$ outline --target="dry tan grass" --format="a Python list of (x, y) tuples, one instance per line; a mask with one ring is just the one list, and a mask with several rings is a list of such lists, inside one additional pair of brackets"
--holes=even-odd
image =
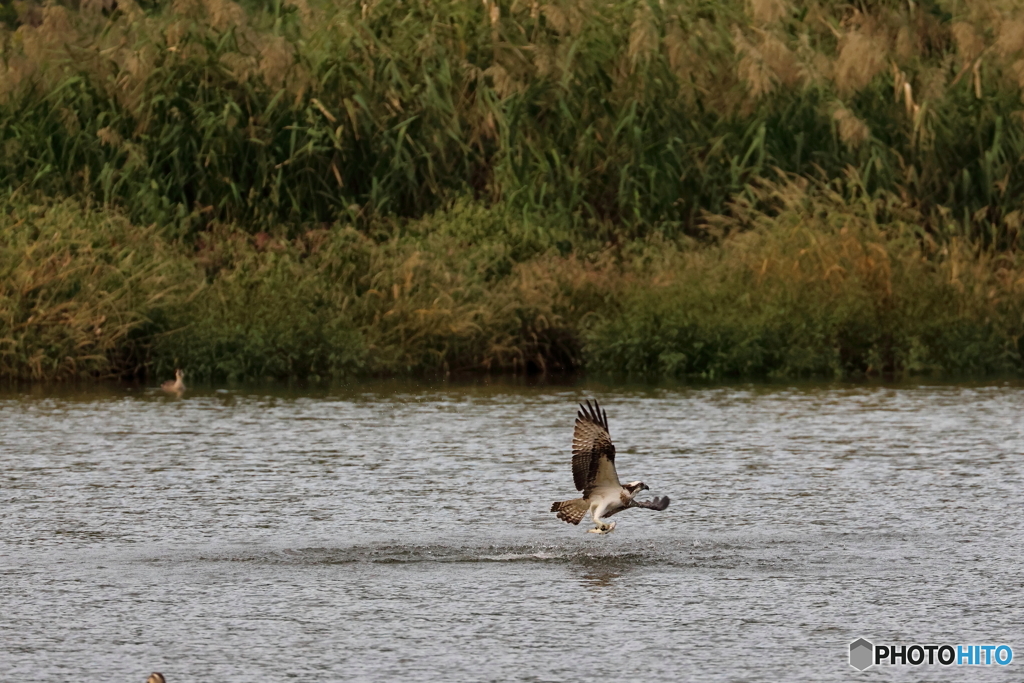
[(1020, 57), (1024, 51), (1024, 17), (1019, 18), (1007, 18), (996, 25), (997, 37), (993, 44), (994, 52), (1003, 60), (1014, 60)]
[(839, 53), (835, 64), (834, 77), (837, 88), (841, 95), (847, 96), (867, 86), (871, 80), (886, 68), (889, 46), (884, 33), (871, 27), (859, 27), (848, 32), (841, 38)]
[(978, 32), (973, 24), (965, 21), (960, 21), (953, 24), (951, 30), (956, 43), (958, 53), (964, 65), (974, 62), (984, 49), (985, 45), (984, 39)]
[(740, 58), (737, 68), (740, 79), (745, 82), (752, 98), (756, 100), (772, 92), (775, 88), (777, 78), (775, 73), (769, 66), (760, 50), (752, 43), (748, 41), (739, 28), (734, 27), (733, 40)]
[(757, 26), (762, 26), (773, 23), (790, 14), (792, 9), (789, 3), (784, 0), (748, 0), (748, 9)]
[(207, 18), (213, 28), (221, 32), (231, 29), (245, 26), (247, 22), (245, 13), (241, 6), (230, 0), (203, 0), (203, 4)]
[(775, 90), (778, 85), (789, 88), (796, 86), (804, 77), (806, 72), (801, 66), (796, 54), (774, 33), (766, 31), (755, 31), (755, 41), (749, 40), (738, 27), (734, 27), (733, 40), (739, 57), (738, 72), (741, 79), (746, 82), (752, 98), (759, 99)]
[(260, 74), (268, 85), (275, 90), (283, 87), (295, 60), (294, 46), (283, 36), (263, 36), (258, 46), (259, 52), (258, 58)]
[(659, 48), (659, 29), (654, 19), (652, 10), (646, 4), (639, 7), (634, 14), (634, 20), (630, 28), (628, 48), (628, 56), (634, 68), (639, 64), (647, 62)]
[(845, 107), (839, 105), (833, 113), (833, 117), (838, 126), (840, 138), (845, 144), (852, 148), (856, 149), (870, 138), (871, 134), (869, 127), (852, 112)]

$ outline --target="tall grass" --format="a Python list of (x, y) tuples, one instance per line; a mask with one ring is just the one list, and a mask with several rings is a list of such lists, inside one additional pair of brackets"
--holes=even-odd
[(291, 241), (261, 233), (254, 237), (229, 226), (207, 233), (196, 256), (209, 284), (201, 297), (184, 304), (169, 316), (169, 324), (180, 331), (159, 338), (152, 349), (157, 371), (166, 373), (176, 364), (191, 368), (192, 375), (211, 378), (330, 377), (357, 375), (444, 373), (477, 370), (565, 370), (579, 367), (579, 343), (564, 282), (574, 276), (573, 269), (549, 261), (557, 251), (541, 233), (474, 204), (460, 204), (440, 214), (408, 225), (379, 224), (375, 240), (349, 227), (311, 230)]
[(31, 379), (157, 373), (183, 366), (196, 378), (328, 377), (358, 374), (595, 369), (635, 373), (719, 376), (1021, 370), (1024, 161), (1024, 6), (1010, 0), (883, 2), (569, 0), (457, 2), (446, 0), (288, 0), (240, 5), (228, 0), (181, 0), (4, 7), (0, 40), (0, 376)]
[(6, 203), (0, 218), (0, 377), (29, 380), (64, 380), (85, 377), (134, 375), (143, 371), (148, 355), (147, 337), (157, 331), (154, 323), (170, 303), (187, 298), (189, 286), (200, 285), (187, 279), (194, 269), (188, 259), (164, 243), (155, 228), (136, 227), (119, 215), (99, 212), (76, 202), (32, 202), (24, 199)]
[(47, 379), (143, 374), (166, 376), (183, 366), (194, 379), (320, 378), (375, 375), (430, 375), (471, 371), (553, 372), (580, 369), (646, 375), (706, 376), (858, 376), (877, 373), (1022, 372), (1020, 340), (1024, 332), (1024, 257), (952, 237), (939, 242), (921, 228), (919, 210), (895, 195), (871, 196), (853, 169), (847, 179), (824, 182), (788, 179), (755, 187), (753, 197), (708, 220), (705, 240), (670, 240), (658, 235), (617, 244), (581, 238), (564, 228), (525, 222), (519, 214), (465, 201), (414, 222), (377, 221), (370, 235), (343, 225), (312, 229), (292, 238), (217, 224), (192, 247), (168, 241), (155, 229), (136, 226), (114, 212), (71, 201), (41, 203), (15, 198), (2, 215), (0, 247), (0, 378)]
[(850, 3), (827, 0), (800, 4), (776, 0), (650, 3), (645, 0), (514, 2), (290, 0), (247, 12), (229, 0), (178, 0), (148, 12), (127, 0), (112, 14), (91, 2), (74, 12), (54, 4), (37, 11), (40, 23), (0, 32), (0, 184), (68, 194), (81, 191), (177, 234), (190, 234), (214, 220), (237, 222), (252, 232), (349, 218), (364, 222), (379, 216), (423, 217), (463, 194), (545, 215), (557, 212), (594, 235), (610, 224), (619, 238), (650, 232), (699, 234), (702, 211), (719, 212), (777, 167), (787, 172), (839, 178), (848, 166), (857, 167), (868, 188), (907, 193), (934, 234), (942, 230), (997, 246), (1015, 246), (1021, 222), (1024, 56), (1024, 8), (1010, 0)]
[(576, 288), (587, 289), (585, 267), (564, 267), (547, 231), (520, 224), (476, 204), (459, 204), (440, 214), (408, 225), (378, 223), (375, 239), (344, 225), (310, 230), (293, 239), (261, 232), (253, 236), (234, 226), (216, 225), (193, 247), (167, 241), (155, 227), (137, 227), (117, 213), (72, 200), (38, 202), (15, 196), (6, 200), (0, 219), (0, 378), (33, 380), (154, 374), (161, 376), (183, 366), (194, 379), (317, 378), (372, 374), (444, 373), (471, 370), (564, 370), (579, 367), (579, 347), (572, 304)]
[(1023, 368), (1020, 339), (1024, 331), (1024, 259), (1017, 253), (1004, 253), (955, 237), (940, 243), (923, 230), (919, 211), (893, 195), (869, 196), (856, 172), (844, 180), (813, 184), (801, 179), (760, 185), (751, 202), (735, 202), (728, 214), (712, 218), (711, 227), (721, 238), (720, 247), (674, 252), (655, 267), (656, 277), (640, 279), (620, 295), (615, 312), (593, 320), (584, 333), (589, 368), (648, 375), (757, 376), (851, 376), (928, 372), (967, 373), (1020, 372)]

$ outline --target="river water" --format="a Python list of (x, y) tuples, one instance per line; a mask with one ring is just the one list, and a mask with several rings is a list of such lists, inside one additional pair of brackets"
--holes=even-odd
[[(1024, 384), (988, 384), (615, 387), (596, 383), (553, 386), (502, 384), (366, 384), (331, 391), (191, 389), (181, 398), (135, 388), (7, 391), (0, 400), (0, 681), (144, 681), (151, 671), (163, 671), (168, 681), (313, 680), (575, 681), (586, 680), (1010, 680), (1024, 664), (1024, 479)], [(569, 448), (576, 402), (594, 396), (607, 409), (621, 480), (640, 479), (673, 502), (667, 511), (631, 510), (618, 514), (616, 531), (603, 537), (561, 522), (548, 512), (551, 502), (574, 497)], [(876, 643), (1009, 644), (1017, 655), (1009, 666), (882, 666), (858, 674), (848, 663), (849, 643), (860, 636)]]

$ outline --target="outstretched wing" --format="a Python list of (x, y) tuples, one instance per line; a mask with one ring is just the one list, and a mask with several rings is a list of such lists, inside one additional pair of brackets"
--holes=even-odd
[(620, 486), (614, 464), (615, 452), (608, 429), (606, 414), (595, 401), (593, 407), (588, 399), (586, 406), (581, 405), (575, 424), (572, 448), (573, 457), (572, 461), (574, 481), (577, 490), (583, 491), (599, 486)]
[(639, 501), (635, 500), (631, 501), (630, 507), (637, 507), (660, 511), (665, 510), (669, 505), (670, 499), (667, 497), (656, 497), (649, 501)]

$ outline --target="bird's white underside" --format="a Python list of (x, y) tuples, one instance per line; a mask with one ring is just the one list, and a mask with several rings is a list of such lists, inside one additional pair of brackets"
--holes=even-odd
[[(622, 501), (622, 494), (623, 490), (616, 477), (615, 485), (601, 485), (591, 490), (589, 499), (590, 503), (590, 512), (592, 520), (596, 525), (594, 529), (588, 531), (592, 533), (610, 533), (615, 527), (616, 522), (605, 522), (601, 519), (607, 515), (619, 511), (625, 507)], [(614, 467), (611, 471), (614, 475)]]

